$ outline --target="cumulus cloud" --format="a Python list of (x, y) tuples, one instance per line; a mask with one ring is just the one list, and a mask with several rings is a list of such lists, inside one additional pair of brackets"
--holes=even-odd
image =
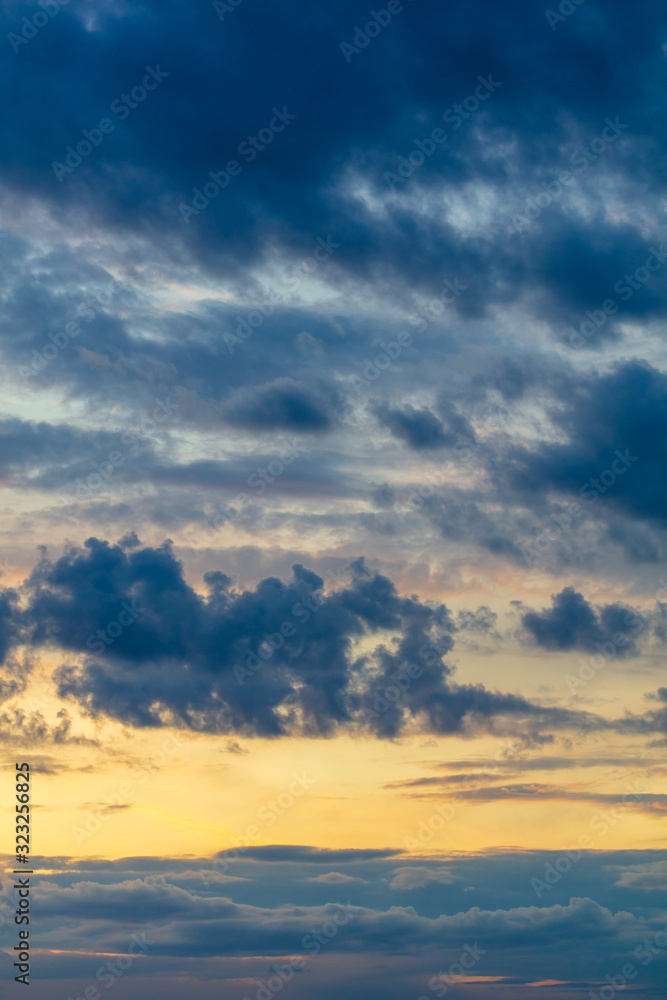
[[(77, 663), (65, 663), (55, 672), (60, 697), (73, 700), (94, 717), (109, 717), (140, 728), (179, 725), (199, 731), (277, 736), (293, 733), (328, 735), (343, 727), (368, 728), (382, 737), (393, 737), (410, 724), (442, 734), (492, 732), (501, 718), (521, 731), (524, 726), (604, 728), (609, 724), (587, 713), (541, 706), (518, 695), (490, 691), (481, 685), (456, 684), (446, 657), (454, 645), (452, 616), (444, 605), (400, 596), (390, 578), (368, 570), (362, 559), (351, 563), (352, 583), (326, 591), (323, 578), (297, 563), (288, 582), (269, 576), (251, 590), (235, 590), (230, 577), (219, 570), (204, 574), (205, 596), (189, 585), (168, 541), (158, 548), (114, 545), (91, 537), (82, 550), (72, 546), (53, 563), (45, 553), (22, 587), (23, 607), (14, 610), (10, 626), (32, 647), (51, 647), (76, 656)], [(358, 641), (377, 638), (362, 654)]]
[(651, 620), (631, 608), (618, 604), (612, 604), (596, 609), (579, 593), (572, 587), (566, 587), (558, 594), (552, 597), (552, 607), (541, 612), (527, 611), (521, 618), (523, 627), (536, 644), (548, 650), (565, 651), (575, 649), (587, 651), (603, 650), (605, 645), (610, 643), (615, 654), (620, 657), (635, 656), (639, 654), (637, 638), (649, 630)]

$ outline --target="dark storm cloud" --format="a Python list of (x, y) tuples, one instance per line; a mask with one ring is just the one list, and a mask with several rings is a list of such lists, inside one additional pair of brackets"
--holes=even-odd
[(536, 644), (548, 650), (565, 651), (574, 649), (593, 652), (611, 641), (618, 657), (638, 656), (640, 652), (636, 641), (639, 636), (648, 631), (651, 622), (632, 609), (619, 604), (612, 604), (596, 609), (579, 593), (571, 587), (567, 587), (560, 593), (552, 597), (552, 607), (541, 612), (529, 611), (522, 616), (522, 625)]
[[(370, 728), (378, 737), (395, 737), (413, 720), (426, 730), (443, 734), (493, 732), (501, 722), (520, 732), (541, 727), (591, 729), (607, 728), (609, 724), (591, 714), (541, 706), (520, 696), (491, 691), (479, 685), (453, 683), (446, 656), (453, 646), (453, 622), (445, 606), (399, 596), (390, 578), (369, 571), (361, 558), (351, 564), (352, 582), (324, 593), (324, 578), (296, 563), (290, 581), (267, 577), (251, 591), (233, 590), (231, 578), (219, 570), (205, 574), (206, 597), (196, 592), (186, 580), (169, 542), (158, 548), (112, 545), (91, 537), (83, 549), (71, 548), (54, 563), (44, 555), (22, 587), (22, 607), (8, 606), (14, 641), (85, 656), (80, 666), (64, 665), (56, 672), (60, 697), (74, 699), (93, 716), (108, 716), (138, 727), (178, 724), (199, 731), (278, 735), (291, 733), (330, 734), (340, 727)], [(383, 640), (362, 654), (355, 652), (354, 641), (384, 633)]]
[(402, 410), (383, 403), (375, 405), (375, 416), (398, 439), (404, 442), (415, 451), (451, 448), (465, 440), (470, 441), (474, 440), (474, 433), (468, 421), (447, 401), (441, 400), (439, 408), (442, 420), (429, 409), (407, 405)]
[[(60, 694), (77, 696), (93, 713), (107, 712), (138, 725), (159, 725), (164, 710), (197, 729), (238, 729), (275, 734), (293, 729), (301, 712), (305, 727), (321, 733), (352, 720), (348, 683), (365, 665), (351, 656), (351, 639), (382, 629), (399, 629), (414, 621), (422, 623), (424, 639), (446, 612), (398, 597), (389, 579), (369, 574), (360, 563), (354, 566), (354, 585), (321, 598), (322, 578), (298, 565), (289, 584), (270, 578), (262, 581), (254, 592), (233, 593), (223, 573), (207, 574), (209, 597), (203, 600), (184, 581), (181, 568), (168, 547), (127, 551), (90, 539), (85, 552), (73, 550), (54, 564), (43, 559), (26, 585), (31, 597), (32, 642), (85, 652), (91, 650), (105, 653), (81, 671), (62, 668)], [(117, 624), (124, 613), (126, 625)]]
[(415, 450), (443, 448), (454, 443), (445, 432), (442, 424), (429, 409), (417, 409), (408, 405), (404, 410), (394, 409), (385, 405), (381, 405), (376, 408), (376, 415), (382, 424), (388, 428), (394, 436), (403, 441)]
[(540, 443), (531, 449), (512, 445), (493, 466), (498, 488), (511, 491), (531, 505), (549, 492), (569, 495), (585, 509), (619, 510), (640, 519), (649, 519), (664, 527), (667, 481), (667, 376), (646, 362), (628, 361), (619, 364), (608, 374), (583, 376), (572, 380), (570, 388), (550, 414), (555, 425), (567, 438), (565, 443)]
[(429, 410), (418, 410), (411, 406), (406, 407), (405, 410), (395, 410), (388, 406), (379, 406), (376, 410), (376, 416), (395, 436), (408, 444), (417, 451), (423, 448), (443, 448), (448, 442), (441, 423)]
[(341, 406), (340, 394), (332, 387), (318, 387), (319, 391), (286, 377), (265, 385), (241, 390), (232, 399), (224, 411), (224, 417), (231, 425), (256, 430), (285, 430), (297, 432), (320, 432), (330, 429), (336, 418), (336, 412)]
[[(45, 31), (3, 63), (4, 90), (19, 95), (8, 108), (3, 180), (16, 197), (36, 196), (68, 213), (163, 244), (170, 236), (175, 257), (184, 249), (207, 267), (239, 270), (279, 245), (285, 254), (304, 255), (318, 234), (338, 234), (335, 266), (364, 280), (380, 268), (415, 285), (434, 286), (448, 270), (465, 280), (482, 277), (477, 295), (460, 299), (457, 307), (474, 315), (488, 302), (511, 299), (540, 286), (544, 316), (562, 302), (560, 322), (571, 321), (580, 309), (598, 307), (617, 277), (641, 262), (638, 229), (614, 220), (597, 204), (600, 175), (611, 180), (631, 201), (658, 197), (664, 185), (661, 156), (645, 157), (664, 140), (664, 55), (659, 44), (665, 33), (664, 7), (649, 0), (638, 17), (620, 1), (578, 11), (565, 31), (550, 31), (541, 11), (524, 1), (500, 8), (490, 0), (454, 10), (407, 5), (400, 27), (387, 31), (347, 62), (339, 48), (369, 12), (358, 0), (336, 0), (323, 18), (290, 4), (272, 8), (269, 18), (245, 4), (222, 24), (211, 7), (151, 1), (136, 9), (107, 8), (95, 11), (95, 30), (87, 30), (77, 9), (62, 10)], [(592, 213), (563, 212), (558, 198), (508, 244), (509, 214), (488, 225), (483, 236), (466, 237), (434, 213), (415, 214), (404, 200), (411, 191), (436, 195), (443, 185), (458, 192), (472, 181), (494, 186), (518, 212), (564, 169), (579, 170), (573, 179), (595, 207)], [(185, 224), (180, 209), (232, 159), (241, 167), (226, 187)], [(106, 117), (114, 128), (59, 181), (51, 166)], [(344, 177), (360, 174), (377, 194), (390, 198), (381, 216), (351, 196)], [(415, 148), (416, 139), (434, 151), (393, 188), (386, 179)], [(628, 302), (630, 314), (665, 308), (656, 282)], [(146, 76), (147, 65), (165, 76), (155, 91), (119, 105)], [(621, 123), (615, 135), (587, 157), (576, 150), (601, 134), (609, 117)], [(480, 89), (480, 78), (490, 82), (473, 112), (453, 107)], [(227, 99), (250, 65), (262, 68), (232, 103)], [(28, 1), (14, 5), (7, 29), (34, 10)], [(448, 139), (436, 148), (429, 135), (444, 124)], [(16, 87), (17, 72), (31, 80), (30, 88)], [(246, 144), (263, 129), (267, 144)]]

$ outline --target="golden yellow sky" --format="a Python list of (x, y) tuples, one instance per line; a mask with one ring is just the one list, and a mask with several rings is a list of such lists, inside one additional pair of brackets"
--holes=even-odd
[[(458, 772), (439, 766), (473, 757), (473, 743), (460, 739), (425, 739), (423, 735), (394, 742), (339, 737), (332, 739), (233, 740), (162, 730), (129, 735), (119, 726), (105, 725), (106, 749), (71, 747), (45, 748), (46, 764), (58, 761), (62, 773), (42, 773), (36, 747), (29, 755), (35, 760), (33, 853), (47, 856), (116, 857), (146, 854), (207, 856), (237, 844), (250, 828), (252, 845), (299, 844), (331, 848), (408, 848), (411, 853), (481, 851), (497, 847), (565, 849), (575, 845), (583, 834), (590, 834), (595, 849), (663, 847), (666, 839), (665, 819), (626, 807), (603, 835), (590, 824), (610, 806), (586, 801), (506, 801), (483, 803), (455, 800), (457, 785), (443, 791), (431, 786), (403, 789), (386, 786), (413, 779)], [(480, 784), (544, 783), (580, 794), (593, 793), (660, 792), (664, 778), (647, 774), (645, 768), (605, 766), (516, 774), (502, 781), (482, 780)], [(492, 771), (494, 756), (510, 747), (509, 740), (475, 740), (474, 757), (486, 773), (485, 750)], [(597, 742), (585, 750), (597, 756), (620, 754), (632, 749)], [(1, 812), (3, 842), (11, 842), (12, 810), (6, 807)], [(309, 787), (293, 795), (295, 774)], [(432, 835), (423, 833), (435, 816)]]

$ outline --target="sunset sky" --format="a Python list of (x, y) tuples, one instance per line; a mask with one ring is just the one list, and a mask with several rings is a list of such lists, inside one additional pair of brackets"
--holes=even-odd
[(551, 8), (523, 0), (446, 4), (428, 0), (260, 4), (258, 0), (5, 0), (3, 18), (0, 258), (0, 477), (0, 714), (3, 979), (14, 996), (14, 763), (28, 760), (32, 771), (32, 1000), (272, 1000), (442, 1000), (611, 1000), (620, 993), (661, 999), (667, 970), (667, 691), (664, 662), (667, 645), (667, 13), (658, 1), (565, 0)]

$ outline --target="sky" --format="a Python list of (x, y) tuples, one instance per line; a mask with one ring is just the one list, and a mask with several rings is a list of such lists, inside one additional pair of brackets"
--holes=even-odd
[(667, 967), (667, 689), (663, 667), (667, 642), (667, 225), (667, 15), (658, 0), (562, 0), (551, 8), (523, 0), (442, 4), (429, 0), (260, 4), (258, 0), (6, 0), (1, 4), (0, 309), (0, 757), (2, 761), (0, 964), (15, 995), (14, 764), (31, 767), (31, 984), (33, 1000), (284, 1000), (332, 1000), (344, 991), (360, 1000), (610, 1000), (621, 994), (662, 998)]

